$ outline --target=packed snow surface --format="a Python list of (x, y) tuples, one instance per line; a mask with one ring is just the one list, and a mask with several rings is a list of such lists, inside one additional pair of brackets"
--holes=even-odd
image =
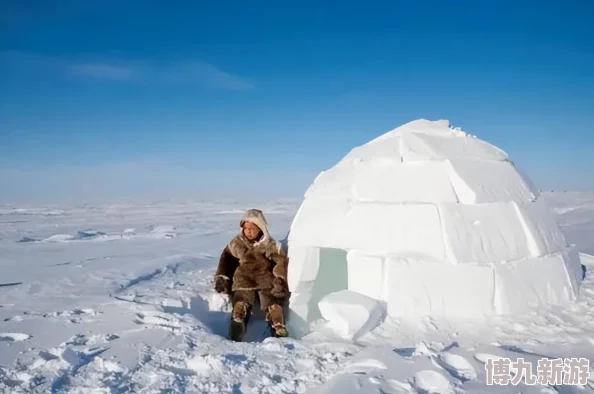
[[(489, 356), (523, 358), (532, 363), (543, 357), (588, 357), (594, 363), (594, 258), (582, 255), (586, 275), (576, 302), (568, 307), (542, 306), (527, 314), (480, 319), (386, 318), (381, 325), (352, 341), (339, 336), (320, 315), (319, 328), (303, 338), (263, 339), (264, 327), (260, 318), (251, 321), (246, 344), (227, 341), (228, 301), (212, 291), (212, 276), (222, 248), (236, 232), (242, 211), (257, 206), (264, 210), (274, 236), (283, 239), (301, 202), (241, 203), (167, 202), (149, 204), (54, 206), (0, 206), (0, 393), (369, 393), (464, 393), (516, 392), (543, 393), (593, 393), (594, 380), (583, 390), (568, 386), (487, 386), (484, 364)], [(576, 244), (576, 252), (594, 254), (594, 194), (580, 193), (544, 194), (544, 201), (550, 206), (569, 244)], [(322, 257), (343, 259), (345, 268), (362, 258), (370, 277), (382, 276), (381, 259), (362, 253), (341, 253), (323, 250)], [(357, 277), (343, 277), (348, 282), (365, 289), (367, 279), (362, 269)], [(459, 302), (488, 303), (468, 290), (468, 296)], [(421, 298), (420, 289), (409, 284), (412, 296)], [(305, 266), (296, 268), (306, 277), (312, 275)], [(455, 274), (441, 278), (457, 285)], [(78, 239), (55, 237), (53, 242), (43, 242), (58, 234)], [(474, 274), (479, 286), (483, 284), (480, 271)], [(412, 262), (403, 264), (401, 269), (414, 269)], [(456, 268), (468, 267), (460, 262)], [(554, 244), (554, 235), (547, 242)]]
[[(581, 259), (574, 247), (567, 242), (552, 212), (532, 183), (500, 148), (451, 126), (448, 121), (416, 120), (390, 131), (367, 143), (352, 149), (336, 165), (320, 173), (308, 189), (291, 226), (288, 238), (292, 297), (290, 304), (289, 324), (295, 332), (306, 333), (320, 314), (320, 299), (331, 292), (349, 290), (387, 303), (387, 314), (392, 317), (474, 317), (483, 315), (528, 313), (533, 308), (546, 305), (569, 306), (576, 300), (581, 282)], [(330, 281), (324, 273), (331, 270), (342, 273)], [(339, 257), (339, 253), (327, 250), (343, 250), (344, 258)]]

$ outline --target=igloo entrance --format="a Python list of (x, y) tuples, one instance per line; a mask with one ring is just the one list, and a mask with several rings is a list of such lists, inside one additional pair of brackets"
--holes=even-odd
[(309, 268), (314, 276), (310, 285), (312, 290), (309, 294), (309, 298), (306, 302), (307, 316), (303, 316), (309, 321), (314, 321), (322, 317), (318, 304), (323, 298), (332, 293), (342, 290), (346, 290), (348, 286), (348, 275), (347, 252), (341, 249), (331, 248), (312, 248), (308, 254), (310, 259)]
[[(364, 334), (382, 322), (385, 317), (386, 305), (382, 298), (383, 286), (378, 286), (372, 280), (379, 280), (374, 274), (383, 274), (383, 264), (376, 264), (376, 267), (366, 267), (361, 265), (362, 261), (353, 252), (338, 248), (314, 247), (302, 251), (305, 261), (301, 274), (309, 276), (310, 280), (300, 282), (295, 290), (301, 293), (295, 293), (291, 302), (291, 329), (296, 335), (305, 334), (309, 323), (317, 321), (325, 322), (326, 326), (343, 337), (353, 339)], [(372, 275), (368, 276), (367, 268), (372, 268)], [(296, 316), (295, 311), (299, 311)]]

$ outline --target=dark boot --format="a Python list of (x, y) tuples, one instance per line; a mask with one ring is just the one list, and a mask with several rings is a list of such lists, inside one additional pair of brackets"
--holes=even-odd
[(229, 330), (229, 339), (233, 341), (241, 342), (243, 339), (249, 318), (251, 307), (245, 301), (239, 301), (234, 305), (232, 313), (232, 317)]

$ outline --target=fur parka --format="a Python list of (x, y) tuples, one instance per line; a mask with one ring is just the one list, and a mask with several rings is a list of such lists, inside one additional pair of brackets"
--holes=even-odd
[(248, 221), (261, 228), (262, 236), (257, 241), (251, 242), (245, 237), (242, 230), (230, 242), (224, 249), (220, 257), (215, 277), (223, 277), (231, 281), (230, 291), (247, 290), (257, 290), (272, 289), (274, 277), (282, 278), (286, 282), (287, 278), (288, 258), (280, 243), (272, 238), (268, 232), (267, 223), (261, 211), (256, 209), (249, 209), (241, 219), (240, 226)]

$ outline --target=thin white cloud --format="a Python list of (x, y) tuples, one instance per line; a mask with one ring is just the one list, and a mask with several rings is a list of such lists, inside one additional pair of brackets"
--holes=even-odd
[(183, 63), (174, 64), (155, 72), (155, 76), (160, 77), (167, 83), (189, 83), (198, 84), (214, 88), (219, 88), (233, 90), (243, 90), (253, 88), (253, 84), (248, 80), (226, 72), (213, 65), (207, 63), (196, 61), (188, 61)]
[(50, 73), (54, 73), (81, 78), (91, 78), (97, 80), (125, 83), (136, 83), (146, 85), (156, 84), (161, 85), (188, 85), (219, 89), (234, 90), (247, 90), (255, 87), (249, 79), (224, 71), (216, 66), (199, 60), (191, 59), (160, 64), (156, 64), (142, 59), (103, 59), (94, 56), (92, 60), (88, 58), (51, 56), (43, 54), (14, 51), (0, 51), (0, 68), (7, 68), (17, 73), (32, 72), (38, 75), (46, 75)]

